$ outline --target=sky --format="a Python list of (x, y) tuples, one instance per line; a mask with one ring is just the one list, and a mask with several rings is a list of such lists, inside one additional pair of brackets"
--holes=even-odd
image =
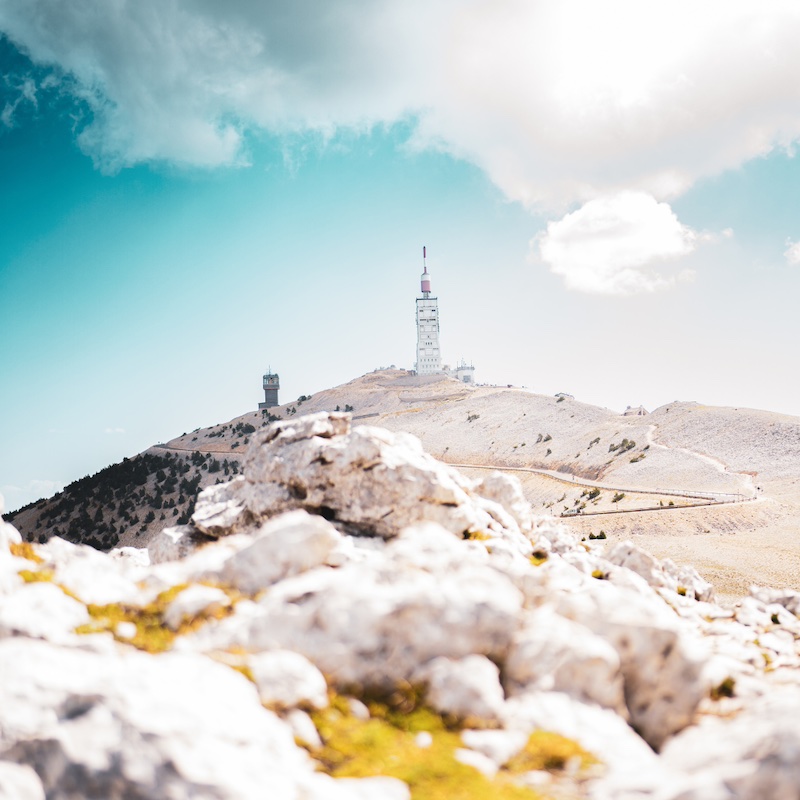
[(568, 392), (583, 401), (617, 410), (683, 400), (800, 414), (797, 360), (800, 254), (800, 6), (796, 2), (569, 0), (338, 0), (227, 0), (0, 0), (0, 490), (9, 511), (152, 444), (256, 409), (266, 368), (280, 373), (282, 403), (350, 380), (381, 366), (414, 367), (416, 338), (414, 317), (424, 245), (439, 309), (444, 362), (472, 361), (478, 383), (522, 386), (539, 393)]

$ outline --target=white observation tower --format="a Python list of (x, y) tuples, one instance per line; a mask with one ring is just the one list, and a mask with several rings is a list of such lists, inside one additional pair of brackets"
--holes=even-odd
[(431, 296), (431, 283), (426, 264), (426, 248), (423, 246), (423, 262), (424, 270), (421, 276), (421, 294), (416, 301), (417, 351), (416, 372), (420, 375), (436, 374), (442, 372), (439, 338), (438, 298)]

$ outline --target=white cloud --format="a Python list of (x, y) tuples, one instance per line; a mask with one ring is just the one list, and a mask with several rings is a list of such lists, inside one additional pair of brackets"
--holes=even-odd
[[(478, 165), (507, 196), (533, 210), (562, 214), (582, 202), (581, 209), (550, 225), (537, 241), (543, 260), (575, 290), (617, 294), (659, 290), (691, 276), (689, 271), (665, 273), (662, 262), (688, 254), (698, 242), (729, 236), (689, 231), (662, 202), (678, 196), (699, 180), (781, 147), (791, 149), (800, 132), (800, 7), (796, 0), (709, 0), (705, 1), (567, 0), (557, 3), (531, 3), (526, 0), (370, 0), (307, 0), (300, 4), (284, 0), (139, 0), (63, 2), (59, 0), (2, 0), (0, 27), (38, 63), (52, 65), (63, 91), (71, 91), (88, 105), (93, 115), (79, 135), (79, 144), (109, 172), (139, 162), (159, 161), (207, 167), (248, 164), (247, 132), (262, 130), (289, 137), (313, 131), (322, 143), (343, 128), (361, 133), (376, 125), (413, 120), (412, 147), (439, 149)], [(0, 123), (13, 124), (15, 106), (0, 112)]]
[(790, 265), (795, 265), (800, 264), (800, 242), (794, 242), (788, 239), (786, 243), (788, 246), (784, 252), (784, 256)]
[(667, 274), (656, 268), (666, 261), (687, 255), (695, 250), (698, 234), (680, 222), (668, 204), (657, 202), (652, 196), (642, 192), (628, 191), (593, 199), (558, 221), (548, 223), (546, 230), (531, 242), (554, 273), (564, 278), (567, 288), (591, 293), (624, 295), (668, 289), (679, 280), (690, 280), (693, 274), (686, 269), (676, 274)]
[(105, 434), (125, 434), (125, 429), (120, 427), (107, 427), (104, 431)]
[(254, 127), (280, 133), (314, 130), (328, 135), (343, 125), (357, 130), (418, 115), (417, 144), (441, 147), (480, 166), (509, 197), (529, 205), (556, 208), (624, 189), (641, 189), (663, 200), (681, 193), (699, 177), (715, 173), (793, 141), (800, 133), (800, 6), (792, 0), (709, 0), (705, 3), (569, 0), (557, 4), (502, 0), (493, 3), (446, 0), (303, 2), (248, 0), (140, 0), (110, 4), (102, 0), (5, 0), (0, 9), (0, 27), (42, 63), (50, 63), (75, 77), (75, 89), (91, 107), (95, 118), (81, 134), (81, 145), (108, 169), (156, 159), (206, 166), (246, 163), (245, 133)]

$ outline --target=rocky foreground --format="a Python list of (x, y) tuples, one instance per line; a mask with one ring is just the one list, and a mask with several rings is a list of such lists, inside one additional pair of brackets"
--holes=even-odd
[(759, 588), (731, 609), (714, 604), (712, 588), (692, 569), (656, 560), (633, 545), (580, 540), (550, 519), (535, 519), (516, 482), (497, 473), (475, 483), (425, 453), (415, 437), (371, 427), (351, 428), (348, 414), (323, 413), (276, 423), (253, 436), (240, 477), (200, 492), (191, 524), (167, 529), (146, 549), (125, 548), (104, 553), (54, 537), (41, 546), (24, 543), (12, 525), (0, 524), (0, 798), (263, 798), (297, 800), (578, 797), (702, 800), (796, 798), (800, 793), (800, 594)]

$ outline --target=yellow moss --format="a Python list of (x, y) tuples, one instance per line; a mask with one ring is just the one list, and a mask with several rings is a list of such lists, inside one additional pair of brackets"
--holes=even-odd
[[(121, 641), (127, 642), (140, 649), (153, 653), (161, 652), (170, 648), (176, 635), (163, 621), (161, 613), (153, 607), (155, 603), (143, 608), (139, 608), (120, 604), (98, 605), (91, 604), (86, 606), (93, 621), (75, 629), (77, 633), (87, 633), (110, 632)], [(132, 622), (137, 630), (132, 638), (117, 637), (116, 628), (122, 622)]]
[(22, 542), (18, 543), (12, 543), (9, 545), (9, 549), (12, 555), (19, 557), (38, 563), (43, 563), (45, 560), (36, 553), (32, 544), (28, 542)]
[(510, 759), (503, 767), (511, 773), (521, 773), (537, 770), (557, 771), (565, 769), (569, 764), (575, 764), (579, 770), (583, 770), (598, 763), (596, 758), (584, 750), (579, 744), (572, 740), (555, 733), (544, 731), (535, 731), (529, 738), (524, 748)]
[(25, 583), (41, 582), (52, 582), (54, 575), (53, 570), (43, 569), (38, 570), (22, 570), (18, 573)]
[(530, 557), (530, 561), (533, 566), (538, 566), (544, 563), (548, 560), (548, 554), (543, 551), (535, 551)]
[(231, 668), (240, 673), (252, 683), (255, 683), (255, 678), (252, 671), (250, 667), (244, 664), (228, 664)]
[[(410, 788), (412, 800), (534, 800), (543, 796), (518, 784), (514, 775), (535, 769), (560, 769), (577, 759), (580, 767), (597, 762), (574, 742), (552, 734), (533, 734), (519, 758), (491, 779), (454, 758), (456, 750), (463, 747), (458, 730), (454, 730), (448, 720), (422, 704), (420, 692), (414, 686), (399, 690), (401, 703), (367, 700), (371, 718), (364, 721), (351, 713), (347, 698), (332, 693), (328, 709), (313, 712), (312, 717), (323, 741), (322, 748), (310, 750), (321, 769), (335, 777), (391, 776), (404, 781)], [(415, 739), (422, 730), (431, 734), (431, 744), (420, 748)]]
[[(121, 604), (97, 605), (91, 604), (87, 606), (92, 622), (78, 627), (76, 633), (86, 633), (111, 632), (118, 640), (129, 643), (138, 648), (152, 653), (161, 652), (170, 648), (177, 636), (193, 631), (213, 618), (219, 619), (231, 613), (231, 607), (219, 607), (210, 609), (182, 622), (176, 632), (166, 625), (164, 618), (165, 611), (180, 592), (187, 588), (187, 584), (181, 584), (170, 588), (159, 594), (153, 602), (143, 607), (132, 606)], [(117, 635), (117, 625), (122, 622), (132, 622), (136, 628), (136, 634), (131, 638), (122, 638)]]
[(53, 582), (54, 574), (53, 570), (41, 568), (37, 570), (21, 570), (17, 573), (26, 583), (45, 582), (52, 582), (67, 596), (81, 603), (84, 601), (68, 588), (60, 584)]
[(463, 537), (464, 539), (478, 541), (486, 541), (495, 538), (491, 535), (483, 531), (474, 530), (470, 530), (465, 533)]

